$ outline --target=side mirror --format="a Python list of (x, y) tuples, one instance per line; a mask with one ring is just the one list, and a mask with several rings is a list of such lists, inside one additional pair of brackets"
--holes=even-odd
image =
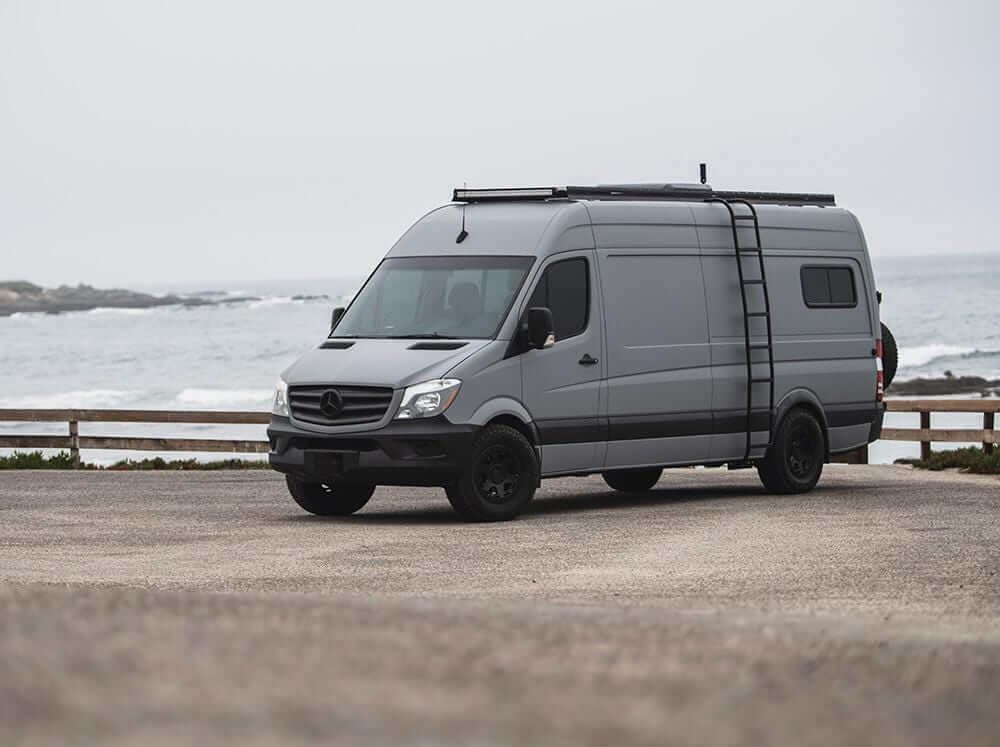
[(551, 310), (546, 307), (533, 307), (528, 309), (526, 326), (528, 343), (531, 348), (544, 349), (551, 347), (555, 342), (553, 318)]
[(345, 311), (345, 307), (337, 307), (332, 310), (331, 325), (331, 333), (336, 326), (338, 322), (343, 315)]

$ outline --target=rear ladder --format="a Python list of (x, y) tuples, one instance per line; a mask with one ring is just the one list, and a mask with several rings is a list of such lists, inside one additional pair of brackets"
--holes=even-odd
[[(774, 404), (775, 384), (773, 336), (771, 318), (771, 308), (767, 284), (759, 221), (756, 209), (749, 201), (738, 199), (709, 198), (706, 202), (723, 204), (729, 213), (737, 265), (742, 305), (745, 346), (745, 356), (747, 379), (746, 416), (746, 438), (743, 462), (749, 464), (752, 452), (760, 451), (755, 457), (760, 458), (773, 441), (774, 423)], [(753, 414), (763, 412), (762, 408), (753, 408), (754, 386), (766, 385), (768, 389), (768, 415), (767, 442), (752, 444)], [(738, 223), (752, 221), (755, 245), (751, 246), (740, 246)], [(758, 277), (748, 278), (742, 262), (752, 255), (757, 259)], [(761, 309), (751, 310), (748, 300), (748, 288), (760, 288)], [(767, 334), (752, 331), (754, 321), (763, 319)], [(754, 360), (754, 351), (766, 351), (766, 360)], [(742, 205), (749, 209), (750, 213), (736, 213), (733, 205)], [(766, 365), (768, 375), (755, 374), (754, 368)]]

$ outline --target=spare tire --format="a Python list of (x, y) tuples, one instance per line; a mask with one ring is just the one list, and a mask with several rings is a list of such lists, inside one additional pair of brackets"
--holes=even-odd
[(898, 362), (898, 350), (896, 342), (889, 328), (883, 323), (881, 323), (881, 333), (883, 356), (883, 370), (884, 388), (888, 389), (894, 378), (897, 370)]

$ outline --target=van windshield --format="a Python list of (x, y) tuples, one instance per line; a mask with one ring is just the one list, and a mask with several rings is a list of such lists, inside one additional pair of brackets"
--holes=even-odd
[(431, 256), (387, 258), (382, 262), (348, 308), (332, 333), (331, 337), (396, 338), (491, 338), (496, 335), (535, 258), (528, 256)]

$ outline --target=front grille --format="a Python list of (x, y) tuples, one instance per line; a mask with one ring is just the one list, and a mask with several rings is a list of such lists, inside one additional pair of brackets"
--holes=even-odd
[[(292, 417), (302, 422), (326, 426), (352, 425), (379, 421), (385, 414), (393, 398), (392, 388), (326, 385), (289, 386), (289, 403)], [(340, 405), (338, 411), (324, 410), (322, 404), (326, 392), (334, 392), (327, 400), (332, 399)]]

